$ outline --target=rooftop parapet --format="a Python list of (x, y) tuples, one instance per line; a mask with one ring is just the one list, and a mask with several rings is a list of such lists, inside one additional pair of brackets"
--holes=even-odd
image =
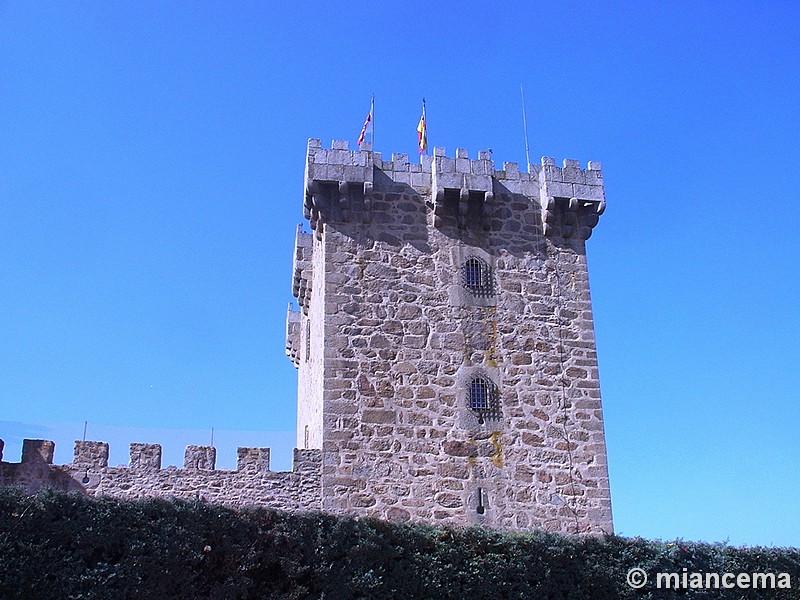
[(540, 200), (542, 207), (543, 232), (546, 236), (565, 238), (576, 237), (584, 240), (589, 238), (605, 209), (605, 196), (600, 162), (590, 161), (586, 170), (581, 169), (577, 160), (565, 159), (562, 167), (555, 166), (555, 160), (551, 157), (542, 157), (542, 184), (540, 192)]
[(373, 152), (369, 150), (350, 150), (348, 141), (336, 140), (332, 142), (331, 149), (323, 149), (319, 139), (310, 139), (308, 143), (308, 150), (305, 177), (306, 181), (316, 181), (337, 182), (344, 181), (352, 183), (373, 182)]
[(309, 139), (305, 171), (306, 186), (304, 204), (304, 217), (309, 220), (312, 229), (321, 235), (320, 218), (324, 222), (331, 203), (336, 202), (346, 221), (349, 215), (351, 193), (358, 191), (364, 196), (363, 220), (368, 223), (371, 217), (371, 204), (375, 156), (371, 150), (349, 150), (349, 142), (337, 140), (333, 142), (330, 150), (322, 148), (319, 139)]
[(301, 328), (300, 312), (293, 310), (291, 303), (289, 303), (286, 318), (286, 353), (292, 361), (295, 366), (299, 366), (300, 356), (300, 326)]
[(464, 227), (470, 204), (478, 204), (482, 228), (489, 229), (493, 202), (504, 199), (510, 194), (521, 194), (541, 204), (545, 236), (567, 238), (575, 236), (586, 239), (606, 206), (600, 162), (590, 161), (587, 169), (582, 169), (577, 160), (565, 159), (562, 167), (557, 167), (552, 157), (542, 157), (541, 166), (530, 164), (527, 172), (521, 171), (517, 162), (504, 162), (502, 170), (496, 169), (490, 151), (479, 151), (477, 159), (471, 159), (467, 150), (457, 149), (454, 157), (448, 157), (443, 147), (433, 147), (433, 155), (421, 155), (419, 164), (410, 162), (407, 154), (396, 152), (388, 162), (368, 145), (362, 150), (350, 150), (347, 141), (333, 141), (330, 149), (323, 149), (319, 139), (309, 139), (305, 178), (304, 214), (319, 236), (321, 229), (320, 224), (329, 220), (334, 212), (345, 221), (350, 220), (353, 201), (363, 196), (362, 221), (369, 224), (372, 218), (372, 194), (376, 170), (380, 170), (393, 181), (419, 189), (430, 189), (434, 216), (433, 225), (441, 228), (446, 206), (454, 206), (459, 227)]
[(477, 160), (470, 160), (466, 149), (457, 149), (455, 158), (445, 157), (445, 148), (435, 147), (431, 173), (431, 184), (434, 207), (434, 225), (440, 228), (445, 210), (445, 198), (448, 192), (452, 193), (458, 207), (458, 225), (464, 228), (469, 205), (470, 197), (476, 197), (480, 207), (480, 217), (483, 229), (489, 229), (488, 213), (494, 198), (494, 165), (488, 152), (481, 152)]
[(587, 169), (582, 169), (576, 159), (564, 159), (562, 168), (555, 166), (555, 160), (551, 157), (542, 157), (543, 188), (548, 196), (570, 198), (574, 197), (584, 201), (604, 201), (604, 191), (601, 167), (601, 163), (596, 161), (589, 161)]
[[(586, 170), (580, 167), (579, 161), (572, 159), (563, 159), (563, 167), (556, 166), (554, 157), (542, 156), (540, 166), (532, 163), (528, 165), (529, 172), (521, 171), (517, 162), (503, 162), (503, 169), (495, 169), (491, 150), (480, 150), (476, 159), (470, 159), (468, 150), (457, 149), (454, 157), (448, 157), (445, 147), (434, 146), (432, 155), (421, 154), (418, 162), (411, 162), (407, 153), (392, 153), (392, 160), (382, 160), (382, 153), (373, 151), (370, 144), (365, 143), (362, 150), (350, 150), (348, 141), (333, 140), (330, 150), (323, 148), (319, 139), (308, 139), (305, 179), (332, 182), (346, 181), (351, 183), (373, 181), (372, 166), (387, 172), (431, 173), (431, 167), (437, 160), (437, 171), (444, 173), (458, 173), (478, 175), (489, 175), (501, 180), (539, 180), (543, 171), (545, 178), (551, 181), (602, 186), (601, 163), (597, 161), (589, 161)], [(358, 165), (359, 170), (345, 170), (344, 167)]]
[(302, 232), (302, 224), (299, 224), (296, 231), (295, 248), (293, 259), (293, 266), (292, 293), (298, 300), (299, 305), (303, 310), (304, 314), (308, 314), (308, 310), (310, 305), (312, 273), (313, 234)]

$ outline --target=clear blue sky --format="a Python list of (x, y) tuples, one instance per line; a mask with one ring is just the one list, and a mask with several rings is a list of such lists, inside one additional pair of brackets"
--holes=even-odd
[(130, 441), (163, 442), (166, 462), (180, 463), (183, 443), (207, 443), (214, 426), (222, 465), (233, 465), (236, 443), (272, 445), (287, 467), (295, 420), (295, 371), (283, 352), (294, 230), (301, 217), (303, 163), (307, 138), (356, 140), (373, 92), (376, 98), (376, 150), (414, 154), (421, 97), (427, 97), (430, 145), (492, 151), (496, 161), (525, 161), (519, 90), (524, 84), (532, 155), (602, 161), (608, 208), (588, 245), (616, 529), (623, 535), (800, 546), (800, 366), (800, 234), (800, 5), (794, 2), (593, 3), (407, 2), (403, 3), (0, 2), (0, 437), (6, 440), (5, 460), (17, 460), (21, 437), (54, 437), (59, 462), (70, 462), (72, 445), (88, 419), (90, 437), (112, 442), (112, 463), (125, 462)]

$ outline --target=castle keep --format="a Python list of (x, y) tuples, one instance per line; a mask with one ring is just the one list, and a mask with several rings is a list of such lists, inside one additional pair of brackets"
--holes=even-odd
[(568, 159), (559, 168), (550, 157), (522, 173), (515, 162), (496, 169), (488, 151), (473, 158), (460, 148), (451, 158), (440, 147), (413, 164), (405, 153), (386, 160), (367, 143), (358, 151), (337, 140), (328, 149), (312, 138), (307, 149), (303, 206), (309, 232), (297, 228), (292, 286), (298, 309), (287, 312), (287, 353), (298, 369), (298, 430), (293, 472), (271, 472), (268, 448), (240, 448), (237, 471), (214, 470), (214, 448), (189, 447), (184, 469), (161, 469), (158, 446), (132, 445), (130, 467), (107, 467), (108, 447), (100, 442), (77, 442), (74, 464), (55, 467), (45, 441), (26, 440), (28, 457), (21, 464), (2, 463), (0, 482), (34, 486), (46, 479), (61, 487), (119, 496), (196, 495), (233, 505), (249, 504), (461, 525), (474, 524), (517, 529), (536, 527), (563, 532), (596, 533), (612, 531), (610, 496), (585, 243), (606, 206), (600, 163), (589, 162), (587, 170)]
[(297, 233), (293, 288), (301, 310), (288, 313), (288, 352), (299, 368), (298, 447), (322, 450), (322, 503), (324, 511), (516, 528), (539, 527), (569, 531), (611, 531), (610, 500), (585, 245), (605, 206), (600, 165), (592, 162), (586, 170), (570, 159), (558, 168), (551, 158), (524, 174), (514, 162), (497, 171), (487, 151), (472, 160), (464, 149), (449, 158), (441, 147), (412, 164), (406, 154), (393, 154), (390, 161), (368, 148), (351, 152), (345, 142), (334, 142), (330, 150), (311, 139), (306, 160), (304, 210), (312, 233)]

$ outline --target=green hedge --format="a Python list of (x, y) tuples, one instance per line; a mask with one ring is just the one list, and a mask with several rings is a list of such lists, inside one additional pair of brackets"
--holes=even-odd
[[(479, 528), (440, 528), (417, 524), (398, 524), (369, 519), (341, 518), (318, 514), (290, 514), (264, 509), (239, 511), (200, 502), (151, 499), (126, 501), (47, 491), (30, 497), (11, 487), (0, 489), (0, 599), (225, 598), (323, 599), (380, 598), (490, 599), (501, 598), (549, 599), (666, 598), (800, 598), (800, 549), (746, 548), (683, 542), (667, 543), (614, 536), (575, 538), (537, 532), (517, 534)], [(793, 590), (659, 590), (651, 583), (637, 591), (626, 585), (626, 573), (634, 566), (653, 572), (783, 572), (790, 573)]]

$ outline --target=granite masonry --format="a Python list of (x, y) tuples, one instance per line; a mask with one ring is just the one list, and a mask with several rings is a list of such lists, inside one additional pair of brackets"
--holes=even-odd
[(303, 208), (310, 232), (297, 227), (292, 286), (298, 309), (288, 307), (286, 352), (298, 369), (298, 429), (293, 471), (271, 472), (267, 448), (240, 448), (237, 470), (216, 470), (214, 447), (187, 447), (184, 469), (161, 469), (160, 446), (132, 443), (129, 467), (108, 467), (108, 444), (76, 441), (73, 464), (52, 466), (52, 442), (26, 439), (21, 463), (0, 462), (0, 484), (22, 485), (31, 491), (45, 485), (89, 493), (128, 497), (155, 496), (200, 497), (230, 505), (256, 505), (458, 525), (478, 524), (511, 529), (539, 528), (575, 534), (613, 531), (603, 423), (585, 245), (606, 205), (600, 163), (590, 162), (586, 170), (570, 159), (558, 167), (550, 157), (522, 172), (515, 162), (496, 169), (488, 151), (474, 159), (461, 149), (449, 158), (441, 147), (411, 163), (407, 154), (395, 154), (387, 161), (367, 143), (352, 151), (346, 142), (334, 141), (330, 150), (313, 138), (308, 143)]
[(320, 452), (316, 450), (295, 450), (292, 471), (270, 471), (269, 466), (269, 448), (238, 448), (237, 470), (215, 470), (216, 452), (212, 446), (187, 446), (183, 468), (169, 467), (161, 469), (161, 445), (155, 444), (131, 443), (129, 466), (108, 467), (109, 446), (106, 442), (88, 441), (75, 441), (73, 463), (65, 465), (53, 465), (54, 444), (50, 441), (25, 439), (23, 443), (21, 463), (0, 462), (0, 485), (17, 485), (33, 493), (46, 486), (63, 490), (130, 499), (151, 496), (199, 499), (231, 506), (267, 506), (292, 511), (321, 510), (320, 478), (321, 472)]

